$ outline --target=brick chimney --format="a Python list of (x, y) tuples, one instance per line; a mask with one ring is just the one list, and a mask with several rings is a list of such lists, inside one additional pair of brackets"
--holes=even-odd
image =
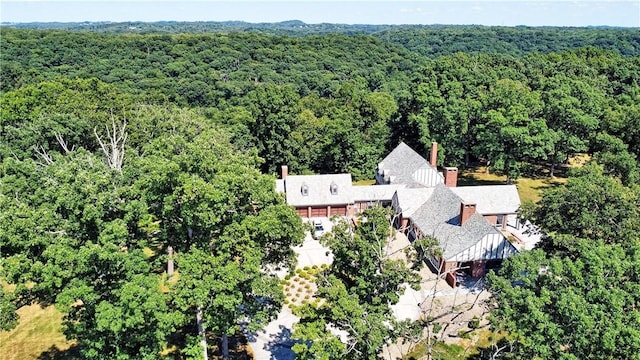
[(465, 202), (461, 203), (460, 218), (460, 225), (462, 225), (471, 217), (476, 213), (476, 204), (474, 203), (463, 203)]
[(282, 165), (281, 168), (281, 179), (284, 180), (288, 175), (288, 166), (286, 165)]
[(457, 185), (458, 170), (457, 167), (445, 167), (444, 172), (444, 180), (445, 186), (450, 187), (456, 187)]
[(438, 146), (437, 142), (432, 142), (430, 154), (430, 163), (433, 168), (437, 168), (437, 158)]

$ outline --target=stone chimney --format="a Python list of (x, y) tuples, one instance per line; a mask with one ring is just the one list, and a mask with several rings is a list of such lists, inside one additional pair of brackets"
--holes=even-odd
[(458, 170), (457, 167), (445, 167), (444, 172), (444, 182), (446, 187), (456, 187), (457, 185)]
[(461, 203), (460, 218), (460, 225), (462, 225), (470, 218), (476, 213), (476, 204), (474, 203), (463, 203), (465, 202)]
[(284, 180), (288, 175), (288, 166), (286, 165), (282, 165), (281, 168), (281, 179)]
[(430, 163), (433, 168), (437, 168), (437, 158), (438, 146), (437, 142), (432, 142), (430, 154)]

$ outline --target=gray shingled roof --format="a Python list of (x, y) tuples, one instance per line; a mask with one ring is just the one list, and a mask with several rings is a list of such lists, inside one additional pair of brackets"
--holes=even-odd
[(400, 189), (396, 192), (397, 204), (401, 210), (404, 217), (408, 218), (412, 217), (415, 212), (427, 201), (432, 194), (435, 188), (431, 187), (429, 188), (422, 188)]
[(473, 246), (488, 234), (496, 233), (500, 234), (498, 230), (493, 226), (480, 214), (476, 213), (467, 220), (462, 226), (457, 226), (461, 237), (448, 237), (450, 238), (439, 239), (441, 248), (443, 249), (443, 255), (444, 259), (449, 259), (456, 256), (461, 252)]
[(467, 220), (464, 224), (460, 225), (460, 208), (463, 200), (454, 193), (451, 189), (446, 187), (442, 184), (438, 184), (434, 189), (432, 194), (427, 200), (410, 218), (425, 236), (432, 236), (438, 240), (443, 251), (445, 259), (451, 258), (460, 252), (473, 246), (485, 236), (494, 233), (499, 233), (481, 214), (477, 213)]
[(391, 201), (392, 198), (395, 192), (405, 187), (405, 184), (397, 184), (395, 185), (380, 185), (358, 186), (353, 186), (351, 189), (353, 195), (352, 197), (355, 202), (362, 201), (360, 202), (368, 201)]
[[(353, 203), (352, 183), (350, 174), (322, 174), (320, 175), (288, 175), (284, 181), (284, 185), (287, 203), (294, 206), (320, 206), (349, 204)], [(330, 187), (334, 182), (337, 187), (337, 194), (331, 194)], [(307, 187), (308, 191), (308, 195), (303, 195), (302, 191), (303, 185)]]
[(520, 199), (515, 185), (490, 185), (486, 186), (469, 186), (450, 188), (453, 192), (466, 202), (477, 204), (476, 211), (484, 215), (495, 214), (512, 214), (517, 212), (520, 206)]
[(378, 173), (389, 179), (391, 184), (404, 184), (409, 188), (427, 186), (431, 186), (431, 184), (426, 184), (415, 176), (419, 170), (425, 171), (439, 183), (443, 183), (442, 175), (438, 173), (437, 169), (433, 168), (426, 159), (416, 152), (403, 142), (402, 142), (378, 164)]

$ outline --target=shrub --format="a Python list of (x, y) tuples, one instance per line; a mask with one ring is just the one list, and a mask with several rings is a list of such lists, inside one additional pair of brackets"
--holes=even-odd
[(479, 328), (480, 324), (480, 319), (476, 316), (474, 316), (470, 322), (469, 320), (468, 327), (471, 329), (475, 329)]
[(442, 329), (442, 325), (440, 323), (436, 322), (434, 322), (433, 325), (433, 333), (435, 334), (439, 333)]

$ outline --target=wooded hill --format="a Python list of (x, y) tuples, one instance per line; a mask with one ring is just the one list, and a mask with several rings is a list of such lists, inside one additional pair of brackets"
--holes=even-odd
[[(497, 295), (496, 328), (508, 331), (510, 356), (517, 358), (635, 358), (639, 354), (640, 208), (640, 40), (635, 29), (577, 29), (466, 27), (354, 27), (347, 30), (306, 30), (296, 23), (241, 28), (245, 24), (142, 24), (142, 31), (134, 24), (106, 24), (63, 30), (0, 28), (1, 93), (0, 98), (0, 235), (2, 280), (17, 287), (4, 292), (0, 304), (4, 330), (15, 324), (12, 309), (29, 303), (56, 304), (66, 315), (66, 337), (78, 340), (78, 351), (86, 358), (121, 357), (200, 356), (197, 322), (205, 325), (210, 339), (237, 334), (241, 322), (256, 328), (279, 310), (283, 297), (276, 278), (261, 269), (291, 264), (291, 246), (300, 242), (304, 231), (300, 219), (272, 188), (278, 166), (286, 164), (293, 173), (352, 173), (355, 179), (372, 179), (378, 161), (401, 140), (424, 153), (432, 140), (440, 142), (439, 164), (465, 167), (480, 162), (511, 180), (523, 175), (552, 176), (575, 153), (589, 153), (594, 160), (571, 176), (567, 186), (548, 190), (538, 206), (529, 206), (524, 213), (551, 234), (540, 249), (514, 258), (489, 282)], [(374, 358), (378, 347), (340, 346), (336, 339), (322, 339), (314, 349), (297, 348), (302, 356), (345, 357), (344, 351), (360, 349), (363, 358)], [(337, 304), (368, 289), (363, 283), (352, 289), (345, 269), (330, 269), (333, 293), (325, 295)], [(361, 308), (386, 316), (387, 307), (377, 302), (352, 304), (350, 311)], [(167, 276), (168, 248), (175, 250), (177, 275)], [(310, 340), (319, 333), (300, 328), (297, 339)], [(380, 329), (374, 343), (381, 345), (393, 335)], [(383, 292), (379, 298), (391, 304), (397, 296)]]
[(250, 23), (239, 21), (213, 22), (176, 22), (172, 21), (154, 22), (132, 22), (116, 23), (112, 22), (62, 23), (38, 23), (6, 24), (14, 28), (44, 29), (121, 34), (125, 33), (134, 34), (220, 33), (239, 32), (247, 32), (297, 37), (301, 36), (335, 34), (354, 35), (370, 35), (390, 43), (397, 44), (423, 55), (438, 56), (459, 52), (476, 53), (496, 53), (518, 55), (534, 52), (544, 53), (564, 51), (577, 48), (591, 46), (619, 52), (624, 55), (633, 56), (640, 54), (640, 40), (637, 35), (637, 29), (609, 27), (568, 28), (564, 27), (529, 27), (525, 26), (511, 27), (459, 25), (379, 25), (357, 24), (353, 25), (325, 23), (317, 24), (309, 24), (296, 20), (275, 23)]

